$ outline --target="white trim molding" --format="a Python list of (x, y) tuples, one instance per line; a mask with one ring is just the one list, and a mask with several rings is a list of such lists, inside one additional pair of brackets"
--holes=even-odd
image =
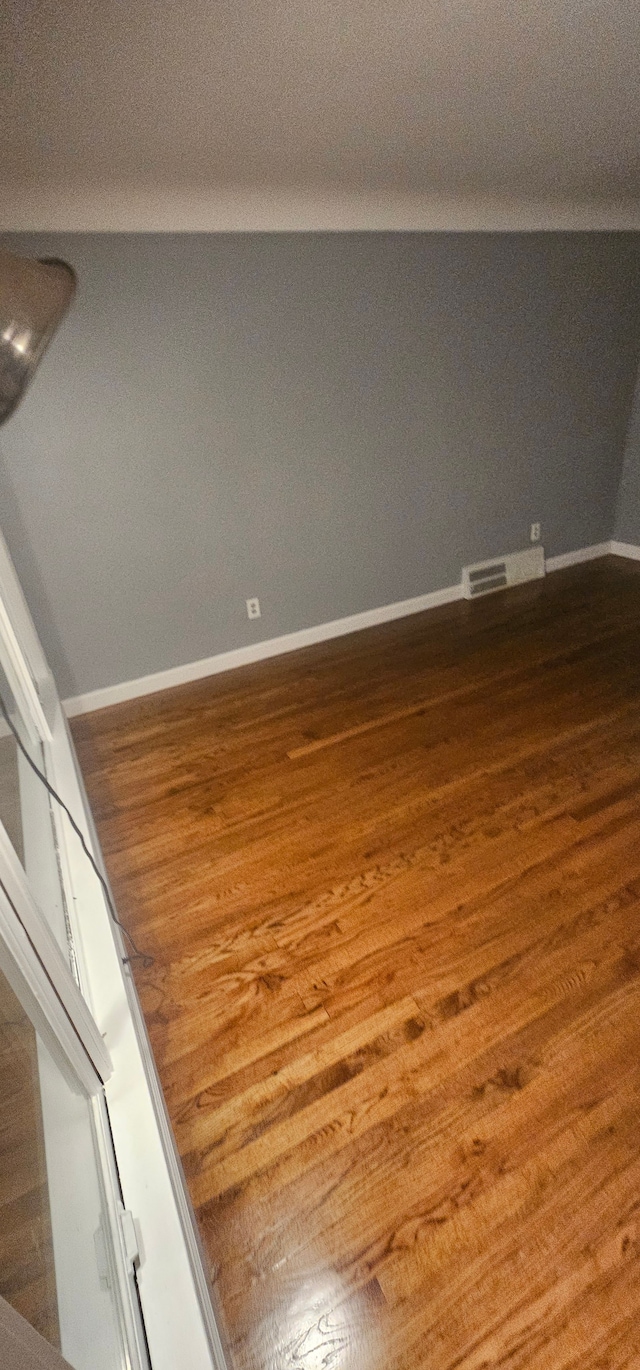
[(87, 181), (63, 182), (60, 177), (53, 182), (4, 182), (0, 199), (0, 231), (202, 232), (435, 231), (587, 231), (638, 230), (640, 226), (640, 202), (637, 198), (567, 197), (526, 197), (514, 195), (462, 194), (452, 196), (381, 191), (343, 192), (312, 185), (295, 189), (225, 185), (177, 184), (160, 186), (143, 180), (92, 183)]
[(67, 699), (63, 703), (66, 714), (70, 717), (199, 679), (348, 634), (458, 600), (462, 598), (462, 584), (457, 584), (436, 591), (355, 614), (214, 655), (206, 658)]
[[(368, 608), (360, 614), (352, 614), (310, 627), (302, 627), (295, 633), (285, 633), (280, 637), (270, 637), (260, 643), (254, 643), (212, 656), (206, 656), (198, 662), (186, 662), (184, 666), (171, 666), (165, 671), (156, 671), (151, 675), (143, 675), (132, 681), (122, 681), (122, 685), (107, 685), (102, 689), (89, 690), (88, 695), (76, 695), (62, 702), (68, 719), (132, 699), (195, 681), (204, 680), (205, 675), (215, 675), (257, 662), (318, 643), (327, 643), (333, 637), (343, 637), (367, 627), (371, 627), (413, 614), (422, 614), (423, 610), (463, 599), (462, 584), (453, 585), (405, 600), (375, 608)], [(628, 543), (594, 543), (589, 547), (579, 547), (573, 552), (563, 552), (558, 556), (549, 556), (545, 562), (547, 573), (566, 570), (566, 566), (577, 566), (582, 562), (594, 562), (602, 556), (626, 556), (633, 560), (640, 560), (640, 548)]]
[[(202, 659), (66, 699), (63, 704), (66, 715), (71, 717), (187, 683), (229, 670), (388, 622), (462, 599), (464, 587), (460, 583), (405, 600), (382, 606), (207, 657)], [(550, 573), (612, 554), (640, 560), (640, 547), (608, 540), (545, 559), (546, 572)]]
[[(109, 1221), (112, 1289), (120, 1292), (122, 1324), (126, 1331), (126, 1362), (133, 1368), (151, 1362), (155, 1369), (224, 1370), (226, 1361), (216, 1322), (192, 1212), (158, 1088), (149, 1088), (155, 1069), (133, 983), (129, 955), (88, 855), (102, 866), (65, 719), (44, 656), (39, 670), (37, 639), (20, 592), (0, 535), (0, 593), (20, 652), (19, 671), (38, 671), (35, 684), (49, 695), (49, 737), (42, 746), (42, 770), (68, 810), (52, 805), (42, 786), (32, 777), (38, 793), (46, 796), (46, 816), (55, 864), (56, 899), (62, 897), (75, 953), (77, 984), (55, 938), (53, 925), (39, 919), (38, 907), (53, 913), (53, 901), (43, 897), (49, 867), (34, 836), (34, 863), (27, 862), (29, 890), (25, 871), (0, 826), (0, 965), (58, 1064), (98, 1102), (92, 1104), (105, 1198), (103, 1210)], [(143, 1248), (137, 1269), (137, 1291), (133, 1287), (131, 1250), (122, 1233), (120, 1198), (139, 1226)], [(84, 849), (66, 814), (71, 812), (83, 835)], [(32, 827), (25, 825), (25, 854)], [(20, 774), (21, 798), (29, 793)], [(102, 1109), (103, 1084), (109, 1115)], [(24, 776), (33, 774), (25, 762)]]
[(609, 554), (613, 548), (611, 542), (606, 541), (555, 556), (546, 559), (546, 569), (547, 573), (568, 568), (574, 565), (601, 558)]
[[(108, 1049), (80, 991), (69, 973), (69, 965), (48, 923), (36, 905), (26, 873), (0, 820), (0, 885), (13, 916), (5, 914), (11, 925), (11, 943), (21, 947), (24, 933), (40, 964), (32, 968), (29, 960), (29, 974), (39, 996), (39, 1006), (52, 1024), (63, 1022), (65, 1040), (71, 1043), (69, 1059), (89, 1093), (95, 1093), (111, 1076), (112, 1068)], [(6, 921), (1, 925), (6, 934)], [(61, 1018), (61, 1010), (69, 1022)]]
[(609, 548), (611, 554), (633, 560), (640, 561), (640, 546), (619, 541), (615, 539), (611, 541)]

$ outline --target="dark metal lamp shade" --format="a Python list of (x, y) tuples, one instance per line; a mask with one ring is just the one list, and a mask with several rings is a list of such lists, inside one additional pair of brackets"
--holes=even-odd
[(0, 424), (9, 417), (18, 403), (59, 323), (69, 307), (76, 288), (76, 277), (71, 267), (58, 259), (28, 260), (0, 250)]

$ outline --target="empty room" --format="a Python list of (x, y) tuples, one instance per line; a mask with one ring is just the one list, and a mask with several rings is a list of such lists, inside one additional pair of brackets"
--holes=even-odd
[(0, 1365), (22, 1370), (640, 1370), (640, 9), (601, 3), (317, 4), (51, 5), (14, 0), (4, 12), (0, 226)]

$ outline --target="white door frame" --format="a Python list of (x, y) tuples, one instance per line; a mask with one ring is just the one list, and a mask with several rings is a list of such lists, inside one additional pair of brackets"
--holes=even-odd
[(17, 690), (16, 701), (39, 722), (41, 736), (50, 741), (51, 735), (47, 714), (47, 700), (43, 701), (43, 693), (51, 674), (31, 618), (28, 607), (5, 543), (0, 530), (0, 631), (10, 659), (10, 685)]
[[(181, 1365), (193, 1370), (228, 1370), (214, 1311), (199, 1237), (127, 957), (128, 953), (118, 927), (112, 921), (103, 889), (63, 811), (54, 801), (51, 808), (68, 918), (72, 930), (81, 993), (95, 1021), (112, 1069), (110, 1075), (103, 1055), (96, 1071), (100, 1048), (93, 1036), (90, 1068), (103, 1083), (108, 1113), (96, 1114), (105, 1157), (113, 1140), (118, 1170), (110, 1185), (119, 1184), (128, 1218), (126, 1230), (117, 1222), (123, 1260), (131, 1260), (128, 1233), (134, 1220), (141, 1239), (136, 1265), (137, 1283), (153, 1370), (172, 1370)], [(11, 632), (10, 684), (17, 702), (25, 708), (39, 701), (30, 714), (43, 745), (46, 777), (73, 814), (97, 866), (105, 872), (71, 739), (55, 686), (7, 550), (0, 533), (0, 598)], [(81, 1011), (70, 1020), (66, 1008), (78, 1009), (69, 996), (63, 1010), (68, 1023), (81, 1024)], [(21, 882), (13, 861), (14, 895)], [(23, 899), (19, 911), (28, 921), (29, 913)], [(119, 1274), (126, 1294), (127, 1268)], [(53, 968), (55, 959), (51, 945), (46, 950)]]
[(33, 947), (0, 881), (0, 967), (30, 1019), (70, 1083), (75, 1084), (77, 1080), (90, 1096), (102, 1089), (102, 1081), (42, 967), (33, 954)]
[(89, 1095), (98, 1092), (113, 1073), (108, 1050), (83, 997), (70, 975), (70, 968), (43, 914), (36, 906), (24, 871), (0, 821), (0, 962), (7, 978), (50, 1049), (59, 1057), (58, 1043), (63, 1045), (67, 1061)]

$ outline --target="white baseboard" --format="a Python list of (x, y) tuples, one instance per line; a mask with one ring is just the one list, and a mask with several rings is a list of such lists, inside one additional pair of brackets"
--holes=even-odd
[[(463, 597), (462, 584), (457, 584), (406, 600), (379, 607), (218, 654), (196, 661), (66, 699), (63, 704), (66, 715), (71, 717), (149, 694), (345, 635), (458, 600)], [(552, 572), (613, 553), (640, 560), (640, 548), (617, 542), (603, 542), (546, 559), (546, 571)]]
[(292, 651), (449, 603), (462, 598), (462, 585), (458, 584), (405, 600), (386, 605), (235, 649), (119, 684), (98, 689), (63, 701), (63, 707), (68, 717), (91, 711)]
[(595, 544), (546, 559), (546, 569), (547, 573), (567, 568), (571, 566), (603, 557), (610, 553), (612, 544), (608, 541), (599, 544)]
[(611, 540), (610, 549), (611, 554), (630, 559), (640, 561), (640, 546), (615, 540)]

